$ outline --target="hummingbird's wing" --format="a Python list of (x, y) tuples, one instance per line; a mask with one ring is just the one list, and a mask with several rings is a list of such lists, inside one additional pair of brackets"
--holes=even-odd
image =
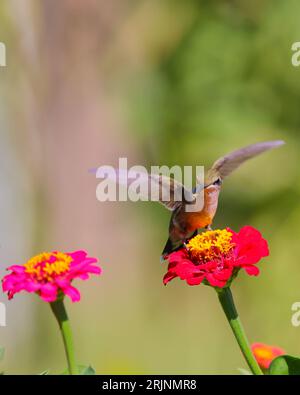
[(149, 182), (149, 186), (153, 187), (153, 185), (158, 187), (159, 197), (158, 201), (171, 211), (175, 210), (177, 208), (184, 202), (193, 203), (195, 199), (191, 191), (187, 190), (182, 183), (179, 182), (172, 178), (162, 175), (152, 174), (148, 175)]
[[(178, 207), (184, 202), (193, 203), (195, 199), (191, 191), (185, 188), (183, 184), (170, 177), (158, 174), (148, 173), (144, 171), (140, 171), (117, 169), (112, 169), (105, 172), (105, 177), (125, 188), (127, 188), (128, 194), (130, 190), (131, 196), (135, 195), (134, 200), (149, 201), (158, 201), (171, 211), (175, 210)], [(99, 178), (103, 178), (103, 176), (96, 176)]]
[(214, 182), (215, 179), (219, 177), (223, 179), (230, 174), (242, 164), (246, 161), (266, 151), (280, 146), (286, 143), (281, 140), (276, 140), (274, 141), (269, 141), (250, 145), (235, 151), (224, 156), (220, 158), (214, 163), (212, 167), (208, 172), (206, 178), (206, 183)]

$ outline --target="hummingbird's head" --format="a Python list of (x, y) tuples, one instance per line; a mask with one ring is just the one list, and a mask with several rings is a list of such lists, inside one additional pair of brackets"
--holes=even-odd
[(222, 183), (222, 180), (220, 176), (215, 175), (214, 177), (210, 177), (205, 179), (205, 183), (201, 185), (200, 183), (193, 189), (193, 193), (195, 194), (200, 193), (203, 189), (208, 192), (219, 191), (220, 191)]
[(222, 184), (222, 179), (219, 177), (214, 178), (216, 179), (211, 180), (211, 182), (210, 182), (205, 185), (205, 189), (220, 189), (220, 188)]
[(212, 184), (212, 185), (217, 186), (221, 186), (222, 184), (222, 180), (219, 176)]

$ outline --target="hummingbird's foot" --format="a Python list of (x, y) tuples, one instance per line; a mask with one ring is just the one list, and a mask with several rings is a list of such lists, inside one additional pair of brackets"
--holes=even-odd
[(212, 231), (213, 230), (211, 226), (212, 225), (209, 225), (205, 227), (206, 231)]
[(186, 250), (188, 250), (187, 244), (186, 241), (183, 241), (183, 245)]

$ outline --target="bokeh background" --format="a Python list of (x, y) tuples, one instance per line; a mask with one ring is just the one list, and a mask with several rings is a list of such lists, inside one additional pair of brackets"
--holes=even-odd
[[(82, 293), (81, 303), (67, 304), (74, 331), (78, 361), (95, 367), (98, 373), (180, 373), (237, 374), (237, 368), (245, 365), (213, 292), (209, 287), (189, 287), (177, 280), (164, 287), (161, 280), (167, 268), (159, 263), (159, 257), (167, 235), (169, 212), (155, 203), (99, 203), (95, 197), (97, 181), (88, 169), (105, 164), (117, 165), (119, 157), (127, 157), (130, 165), (209, 165), (218, 157), (241, 146), (264, 140), (282, 138), (287, 144), (248, 163), (228, 179), (224, 185), (214, 226), (237, 229), (246, 224), (258, 227), (270, 243), (271, 255), (261, 263), (261, 276), (254, 278), (241, 274), (233, 287), (238, 308), (250, 340), (279, 345), (292, 354), (300, 354), (300, 329), (291, 325), (291, 305), (300, 299), (300, 248), (299, 237), (300, 217), (299, 160), (300, 138), (300, 69), (291, 65), (291, 43), (300, 40), (300, 1), (242, 0), (185, 1), (175, 0), (3, 0), (0, 5), (0, 40), (7, 46), (7, 67), (0, 69), (0, 181), (1, 185), (0, 274), (4, 275), (7, 265), (26, 262), (29, 257), (44, 250), (64, 250), (87, 249), (92, 256), (99, 257), (104, 275), (78, 285)], [(10, 303), (2, 293), (0, 299), (7, 307), (7, 327), (0, 329), (0, 345), (6, 348), (4, 366), (7, 373), (35, 374), (47, 369), (56, 374), (65, 369), (65, 362), (61, 339), (48, 306), (33, 295), (19, 294)]]

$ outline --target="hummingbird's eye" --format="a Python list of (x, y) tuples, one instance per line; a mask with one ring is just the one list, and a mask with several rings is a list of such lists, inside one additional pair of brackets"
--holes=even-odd
[(222, 183), (222, 181), (219, 177), (213, 184), (214, 185), (218, 185), (219, 187)]

